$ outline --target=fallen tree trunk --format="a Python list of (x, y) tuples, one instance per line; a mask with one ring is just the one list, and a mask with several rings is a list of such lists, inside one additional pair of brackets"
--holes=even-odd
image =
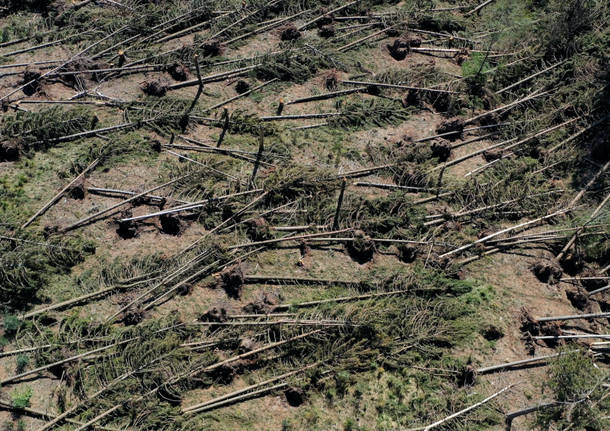
[(546, 361), (553, 358), (557, 357), (570, 352), (565, 352), (561, 353), (558, 353), (520, 360), (501, 364), (492, 366), (479, 368), (474, 371), (478, 374), (485, 374), (497, 371), (504, 370), (511, 367), (530, 364), (541, 361)]
[(248, 243), (234, 245), (227, 248), (229, 250), (237, 249), (255, 246), (275, 244), (280, 242), (313, 238), (347, 232), (354, 230), (351, 227), (346, 229), (312, 234), (285, 237)]
[(248, 275), (244, 277), (244, 283), (257, 284), (292, 284), (315, 285), (331, 285), (354, 286), (359, 284), (359, 281), (334, 280), (330, 279), (323, 279), (303, 277), (287, 277), (275, 276), (253, 275)]
[(373, 86), (385, 88), (392, 88), (410, 90), (418, 91), (439, 93), (454, 94), (460, 94), (460, 92), (447, 90), (420, 87), (416, 87), (403, 85), (374, 82), (364, 81), (360, 81), (342, 80), (341, 83), (353, 85), (358, 85), (367, 86), (363, 88), (367, 88), (369, 86)]
[(559, 321), (572, 320), (583, 319), (602, 318), (606, 318), (610, 317), (610, 312), (603, 312), (599, 313), (594, 313), (571, 315), (543, 317), (535, 319), (539, 322)]
[(560, 402), (556, 401), (555, 402), (551, 402), (539, 404), (538, 405), (519, 410), (508, 413), (505, 417), (505, 424), (506, 426), (505, 430), (510, 431), (512, 427), (512, 422), (515, 418), (535, 412), (548, 408), (557, 406), (561, 404)]
[(336, 303), (356, 301), (380, 297), (397, 295), (410, 292), (412, 291), (408, 290), (398, 290), (396, 291), (384, 292), (367, 294), (352, 296), (339, 297), (335, 298), (291, 304), (280, 304), (273, 307), (273, 311), (278, 310), (289, 309), (293, 307), (297, 308), (306, 307), (316, 306), (325, 304), (330, 303)]

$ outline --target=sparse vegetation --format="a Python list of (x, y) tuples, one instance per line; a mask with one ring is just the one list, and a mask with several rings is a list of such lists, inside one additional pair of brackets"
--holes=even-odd
[(608, 428), (608, 328), (610, 251), (607, 128), (610, 111), (610, 9), (604, 0), (381, 1), (281, 0), (31, 1), (0, 1), (0, 224), (1, 386), (6, 390), (0, 408), (14, 412), (5, 429), (210, 430), (264, 429), (301, 430), (446, 429), (459, 430), (524, 429), (601, 431)]

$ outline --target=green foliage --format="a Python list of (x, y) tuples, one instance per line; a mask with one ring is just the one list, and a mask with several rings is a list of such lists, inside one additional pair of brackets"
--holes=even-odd
[(18, 374), (24, 371), (27, 366), (29, 363), (29, 357), (26, 355), (21, 354), (16, 357), (16, 363), (15, 372)]
[(83, 261), (86, 255), (93, 253), (95, 249), (90, 241), (85, 241), (77, 237), (67, 237), (63, 239), (51, 239), (46, 241), (39, 236), (29, 235), (20, 235), (14, 241), (0, 240), (0, 253), (3, 263), (0, 267), (0, 304), (6, 307), (22, 309), (31, 303), (36, 301), (38, 291), (49, 282), (52, 276), (56, 274), (65, 274), (75, 265)]
[(484, 53), (474, 53), (469, 59), (462, 64), (462, 74), (465, 78), (465, 82), (467, 86), (469, 95), (479, 96), (483, 94), (483, 90), (486, 84), (487, 78), (487, 73), (490, 69), (490, 65)]
[(547, 51), (547, 57), (569, 55), (581, 49), (578, 38), (582, 34), (592, 29), (594, 24), (598, 19), (603, 18), (603, 6), (602, 1), (596, 0), (550, 0), (547, 7), (544, 34), (546, 38), (545, 42)]
[(426, 30), (438, 32), (445, 32), (452, 33), (465, 30), (465, 20), (459, 15), (446, 12), (442, 12), (431, 15), (422, 14), (418, 19), (418, 24), (419, 28)]
[(331, 126), (350, 129), (370, 127), (382, 127), (388, 125), (397, 124), (407, 119), (409, 115), (410, 111), (399, 102), (393, 100), (381, 99), (353, 98), (344, 104), (339, 104), (338, 108), (341, 112), (340, 116), (330, 118), (328, 122)]
[(44, 149), (54, 144), (54, 140), (70, 135), (93, 129), (99, 120), (97, 116), (88, 108), (80, 107), (69, 109), (56, 106), (36, 112), (18, 112), (12, 115), (5, 115), (0, 124), (0, 135), (19, 139), (24, 151)]
[[(229, 131), (233, 134), (249, 134), (255, 136), (260, 136), (261, 132), (265, 136), (272, 136), (278, 134), (278, 128), (269, 122), (263, 122), (255, 115), (237, 110), (232, 112), (230, 116)], [(214, 124), (217, 127), (223, 127), (224, 120), (220, 120)]]
[(14, 337), (19, 330), (22, 326), (22, 321), (17, 318), (19, 317), (7, 313), (4, 317), (4, 334), (8, 337)]
[(347, 194), (342, 209), (342, 216), (341, 221), (347, 226), (357, 227), (372, 237), (410, 237), (409, 232), (416, 231), (423, 218), (423, 212), (421, 208), (412, 205), (412, 200), (405, 192), (397, 191), (386, 195), (368, 199), (356, 194)]
[(314, 75), (320, 69), (332, 66), (323, 58), (309, 50), (302, 49), (300, 50), (285, 50), (278, 54), (273, 54), (263, 57), (260, 61), (262, 64), (254, 70), (256, 77), (262, 80), (270, 80), (275, 78), (284, 81), (290, 81), (298, 83), (303, 83)]
[(273, 170), (269, 175), (264, 178), (263, 187), (268, 194), (266, 200), (269, 203), (278, 205), (282, 203), (286, 203), (299, 197), (310, 197), (323, 196), (338, 188), (340, 184), (340, 179), (333, 177), (331, 171), (312, 166), (286, 166), (281, 169)]
[(30, 406), (30, 400), (33, 394), (33, 391), (31, 387), (28, 386), (21, 390), (16, 389), (16, 390), (12, 392), (11, 396), (12, 404), (14, 408), (21, 409), (26, 408)]
[(563, 350), (561, 355), (552, 361), (549, 370), (549, 379), (545, 386), (549, 389), (554, 399), (560, 405), (541, 410), (538, 414), (535, 423), (538, 428), (543, 430), (556, 429), (562, 430), (570, 428), (600, 431), (608, 428), (610, 424), (606, 414), (610, 406), (610, 402), (605, 395), (605, 389), (601, 386), (608, 376), (607, 372), (603, 371), (595, 365), (592, 358), (583, 351), (575, 350), (570, 346)]

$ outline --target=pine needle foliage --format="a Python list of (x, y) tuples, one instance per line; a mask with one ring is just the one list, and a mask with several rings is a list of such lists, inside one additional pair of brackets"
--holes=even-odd
[(350, 129), (373, 127), (383, 127), (389, 125), (394, 125), (406, 120), (411, 112), (399, 102), (385, 99), (380, 99), (358, 98), (359, 99), (350, 100), (340, 105), (341, 116), (329, 118), (329, 124), (335, 127)]
[(0, 125), (0, 135), (7, 137), (19, 138), (23, 145), (25, 150), (40, 150), (52, 145), (52, 141), (65, 136), (93, 129), (98, 122), (98, 117), (90, 109), (80, 107), (72, 109), (65, 109), (61, 107), (53, 107), (36, 112), (19, 112), (13, 115), (4, 116)]

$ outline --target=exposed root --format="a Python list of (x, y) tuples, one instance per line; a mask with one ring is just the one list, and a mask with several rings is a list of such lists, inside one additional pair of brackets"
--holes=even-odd
[(354, 240), (347, 243), (346, 248), (350, 256), (357, 262), (361, 264), (365, 263), (369, 261), (373, 258), (375, 251), (375, 243), (362, 231), (354, 231)]
[(244, 279), (243, 264), (237, 264), (226, 269), (219, 274), (218, 286), (224, 289), (227, 294), (230, 298), (237, 299), (241, 298), (242, 293), (243, 289)]
[(167, 92), (168, 86), (166, 82), (159, 80), (154, 80), (150, 81), (145, 81), (139, 86), (145, 94), (154, 96), (161, 97), (165, 96)]
[(539, 260), (532, 264), (530, 268), (536, 277), (542, 282), (550, 284), (558, 284), (563, 273), (561, 268), (557, 261), (553, 259), (546, 260)]
[(278, 30), (280, 35), (280, 39), (283, 41), (291, 41), (299, 39), (302, 35), (300, 31), (294, 25), (290, 24), (279, 28)]

